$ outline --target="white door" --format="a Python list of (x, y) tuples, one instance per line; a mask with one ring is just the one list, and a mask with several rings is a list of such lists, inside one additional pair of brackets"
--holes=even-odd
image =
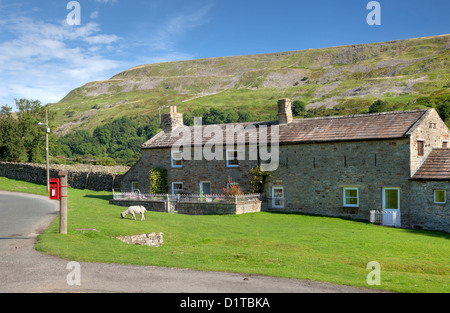
[(383, 188), (383, 217), (382, 221), (383, 225), (388, 226), (394, 226), (399, 227), (401, 226), (400, 205), (400, 188), (388, 187), (390, 188)]

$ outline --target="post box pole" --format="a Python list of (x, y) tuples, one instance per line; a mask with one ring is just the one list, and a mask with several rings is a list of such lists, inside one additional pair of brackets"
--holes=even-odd
[(61, 171), (57, 174), (60, 176), (61, 187), (60, 185), (60, 233), (63, 234), (67, 234), (67, 199), (68, 195), (67, 191), (68, 183), (67, 175), (67, 171)]

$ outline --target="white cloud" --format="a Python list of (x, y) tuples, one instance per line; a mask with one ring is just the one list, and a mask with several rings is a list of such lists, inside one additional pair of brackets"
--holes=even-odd
[(173, 17), (168, 19), (168, 21), (159, 27), (156, 31), (154, 36), (150, 40), (152, 48), (158, 50), (162, 50), (166, 51), (173, 50), (174, 46), (175, 40), (187, 32), (194, 29), (203, 24), (207, 22), (207, 15), (212, 6), (208, 5), (193, 12), (184, 12)]
[(109, 78), (119, 69), (123, 69), (123, 64), (106, 55), (105, 51), (110, 51), (109, 47), (117, 43), (121, 39), (114, 35), (101, 34), (99, 25), (93, 22), (77, 27), (70, 26), (62, 20), (58, 25), (23, 17), (17, 18), (5, 22), (2, 28), (11, 35), (11, 39), (0, 42), (0, 101), (0, 105), (8, 104), (12, 105), (14, 98), (23, 98), (36, 99), (44, 103), (59, 101), (63, 97), (71, 90), (90, 81)]
[(99, 12), (97, 11), (95, 11), (91, 13), (90, 16), (91, 19), (97, 19), (99, 15)]
[[(0, 19), (0, 105), (14, 105), (14, 98), (24, 98), (40, 100), (42, 103), (57, 102), (73, 89), (92, 81), (107, 79), (121, 71), (142, 64), (183, 60), (196, 58), (192, 55), (184, 52), (177, 45), (180, 39), (185, 38), (189, 32), (206, 23), (211, 6), (206, 6), (196, 10), (192, 9), (174, 14), (162, 24), (148, 24), (140, 29), (146, 33), (132, 32), (125, 38), (102, 32), (99, 24), (94, 20), (99, 14), (91, 15), (91, 21), (78, 26), (69, 26), (65, 20), (53, 23), (20, 15)], [(94, 0), (106, 4), (112, 4), (117, 1)]]

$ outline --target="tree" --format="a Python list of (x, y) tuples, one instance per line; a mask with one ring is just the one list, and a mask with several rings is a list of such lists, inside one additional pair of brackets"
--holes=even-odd
[(450, 118), (450, 101), (446, 101), (438, 105), (436, 109), (441, 118), (445, 121)]
[(0, 160), (12, 162), (23, 162), (27, 161), (27, 155), (24, 147), (20, 137), (18, 120), (11, 115), (12, 108), (8, 106), (2, 106), (0, 110)]
[(239, 117), (238, 122), (248, 122), (253, 121), (253, 117), (251, 112), (247, 111), (243, 111), (245, 112), (240, 112), (238, 113)]
[(306, 108), (307, 104), (300, 100), (294, 100), (293, 105), (293, 115), (296, 116), (303, 116), (306, 111)]
[(376, 113), (385, 112), (387, 109), (387, 103), (384, 101), (377, 99), (379, 100), (374, 101), (370, 107), (369, 108), (369, 113)]
[(14, 118), (12, 115), (12, 108), (3, 105), (0, 111), (1, 118), (0, 133), (0, 160), (19, 162), (30, 162), (41, 163), (45, 161), (45, 128), (37, 124), (45, 120), (45, 106), (42, 106), (40, 101), (36, 100), (20, 99), (15, 99), (17, 111)]
[(98, 126), (95, 130), (94, 129), (93, 136), (96, 137), (101, 145), (109, 145), (111, 141), (111, 131), (108, 129), (102, 126)]
[(224, 122), (227, 123), (237, 123), (239, 120), (239, 115), (236, 111), (229, 109), (227, 110), (225, 110), (223, 114), (224, 118)]

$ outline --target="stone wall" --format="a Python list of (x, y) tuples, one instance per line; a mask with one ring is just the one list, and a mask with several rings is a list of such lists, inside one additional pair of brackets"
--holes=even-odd
[[(73, 188), (86, 189), (97, 191), (110, 191), (113, 189), (120, 189), (123, 174), (130, 168), (114, 166), (115, 167), (87, 165), (82, 164), (76, 165), (60, 165), (50, 165), (50, 178), (59, 178), (58, 172), (62, 170), (68, 171), (68, 180), (69, 186)], [(18, 163), (0, 162), (0, 176), (31, 182), (46, 184), (47, 174), (45, 165), (39, 164)]]
[(109, 203), (113, 205), (124, 207), (135, 206), (140, 205), (144, 206), (147, 210), (147, 211), (160, 212), (169, 212), (171, 211), (167, 204), (167, 202), (163, 201), (141, 200), (109, 200)]
[(246, 202), (234, 204), (230, 203), (209, 203), (185, 202), (177, 203), (176, 209), (179, 214), (196, 215), (228, 215), (252, 213), (261, 212), (261, 201), (249, 201), (251, 202)]
[[(449, 182), (445, 181), (411, 181), (411, 191), (414, 196), (412, 196), (409, 203), (410, 209), (410, 226), (417, 229), (432, 230), (450, 232), (450, 197)], [(442, 204), (436, 204), (434, 200), (434, 190), (446, 190), (446, 203)]]
[(110, 200), (109, 203), (118, 206), (127, 207), (135, 205), (143, 205), (148, 211), (159, 212), (170, 212), (189, 215), (219, 215), (255, 213), (261, 211), (261, 201), (252, 201), (240, 202), (236, 204), (231, 203), (209, 202), (171, 202), (163, 201), (141, 200)]
[[(434, 204), (434, 189), (441, 189), (450, 192), (450, 182), (446, 181), (434, 182), (430, 181), (422, 182), (410, 180), (410, 138), (400, 139), (307, 144), (280, 146), (280, 166), (273, 174), (273, 178), (267, 180), (264, 193), (266, 198), (263, 202), (263, 210), (273, 211), (296, 212), (332, 216), (338, 216), (364, 220), (369, 220), (371, 210), (383, 211), (383, 188), (390, 187), (400, 188), (400, 203), (401, 223), (402, 227), (444, 231), (450, 232), (450, 202), (443, 204)], [(344, 207), (344, 188), (358, 188), (359, 198), (359, 205), (355, 207)], [(282, 187), (284, 192), (284, 208), (277, 208), (272, 206), (272, 187)]]
[[(410, 192), (409, 175), (409, 139), (404, 139), (322, 143), (280, 146), (280, 167), (272, 173), (274, 177), (266, 181), (265, 194), (269, 199), (265, 204), (264, 209), (271, 210), (291, 211), (323, 215), (348, 217), (369, 220), (370, 210), (382, 210), (382, 187), (400, 187), (402, 200)], [(345, 207), (343, 203), (343, 191), (345, 187), (359, 188), (359, 207)], [(274, 208), (271, 201), (272, 187), (283, 187), (285, 199), (285, 208)], [(405, 202), (401, 202), (401, 213), (406, 213), (408, 209)]]

